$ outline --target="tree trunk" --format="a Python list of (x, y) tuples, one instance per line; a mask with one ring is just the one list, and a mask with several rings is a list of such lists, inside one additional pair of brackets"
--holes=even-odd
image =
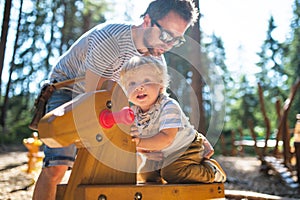
[(288, 116), (289, 110), (291, 106), (297, 91), (300, 86), (300, 77), (298, 77), (298, 79), (292, 87), (288, 98), (285, 102), (283, 108), (283, 112), (281, 118), (281, 119), (278, 130), (278, 134), (281, 134), (283, 142), (283, 150), (284, 162), (285, 166), (289, 167), (290, 163), (291, 156), (290, 149), (290, 136), (288, 124)]
[(266, 128), (265, 145), (262, 151), (262, 156), (265, 156), (266, 155), (267, 145), (269, 138), (271, 134), (271, 130), (270, 121), (268, 117), (267, 116), (264, 103), (263, 93), (261, 85), (258, 83), (259, 98), (260, 102), (261, 110), (264, 120)]
[[(206, 132), (206, 128), (205, 123), (206, 125), (205, 113), (203, 103), (203, 95), (202, 97), (203, 89), (203, 81), (201, 75), (197, 69), (199, 69), (201, 64), (201, 59), (200, 42), (201, 38), (200, 25), (200, 18), (194, 25), (191, 29), (190, 33), (190, 37), (198, 43), (200, 45), (196, 45), (196, 47), (198, 48), (190, 50), (192, 51), (191, 64), (192, 62), (193, 66), (191, 70), (193, 74), (191, 86), (195, 92), (197, 98), (197, 102), (191, 102), (191, 105), (192, 111), (198, 111), (199, 109), (200, 115), (198, 131), (204, 134), (205, 135), (207, 131)], [(194, 0), (195, 4), (198, 9), (199, 9), (199, 0)], [(195, 121), (197, 119), (193, 119), (193, 115), (191, 115), (191, 121)]]
[(11, 6), (12, 0), (6, 0), (5, 3), (4, 15), (3, 19), (2, 28), (1, 36), (0, 47), (1, 51), (0, 52), (0, 92), (1, 94), (2, 79), (2, 75), (4, 62), (4, 58), (6, 46), (8, 32), (9, 26), (10, 14), (11, 10)]
[(17, 44), (19, 36), (19, 29), (22, 16), (21, 14), (22, 10), (23, 0), (20, 1), (19, 16), (17, 28), (17, 31), (15, 40), (13, 53), (9, 71), (8, 82), (6, 86), (6, 90), (4, 100), (1, 109), (1, 117), (2, 133), (5, 134), (6, 130), (6, 115), (8, 106), (9, 94), (9, 93), (11, 86), (12, 77), (11, 77), (15, 67), (14, 68), (15, 64), (14, 62), (17, 48), (18, 44)]

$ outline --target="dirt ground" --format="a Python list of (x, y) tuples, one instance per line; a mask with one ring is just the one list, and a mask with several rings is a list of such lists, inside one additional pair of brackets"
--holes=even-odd
[[(227, 180), (225, 184), (225, 195), (234, 192), (238, 193), (247, 192), (258, 192), (255, 196), (259, 197), (261, 193), (271, 195), (267, 198), (255, 198), (258, 199), (300, 199), (300, 194), (299, 189), (291, 188), (281, 182), (279, 177), (272, 175), (267, 175), (264, 173), (260, 172), (261, 163), (256, 157), (232, 157), (216, 156), (215, 159), (219, 161), (227, 174)], [(10, 149), (12, 148), (5, 148), (4, 150), (0, 148), (0, 200), (24, 200), (31, 199), (34, 186), (39, 170), (35, 171), (31, 174), (26, 173), (27, 165), (27, 156), (26, 149), (21, 148)], [(238, 198), (241, 199), (252, 199), (249, 197), (247, 198)]]
[[(248, 191), (271, 195), (274, 197), (269, 197), (266, 199), (300, 199), (300, 188), (291, 188), (282, 181), (279, 176), (273, 175), (269, 175), (261, 171), (261, 161), (254, 157), (237, 157), (219, 156), (215, 158), (221, 163), (221, 164), (227, 174), (227, 180), (225, 184), (225, 195), (227, 191), (235, 190), (242, 191)], [(251, 199), (250, 197), (246, 199)]]

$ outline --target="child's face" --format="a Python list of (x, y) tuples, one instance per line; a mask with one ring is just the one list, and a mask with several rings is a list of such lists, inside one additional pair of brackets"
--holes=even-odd
[(126, 84), (125, 88), (126, 88), (129, 101), (138, 106), (145, 112), (149, 110), (149, 109), (156, 101), (163, 88), (159, 79), (160, 78), (158, 74), (154, 68), (148, 65), (146, 65), (142, 67), (134, 70), (135, 71), (128, 72), (126, 76)]

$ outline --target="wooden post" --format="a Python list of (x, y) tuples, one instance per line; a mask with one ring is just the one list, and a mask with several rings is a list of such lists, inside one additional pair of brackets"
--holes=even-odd
[(222, 155), (226, 156), (227, 154), (226, 146), (226, 142), (224, 134), (221, 134), (220, 137), (221, 147)]
[[(273, 156), (277, 157), (278, 153), (279, 154), (278, 150), (279, 140), (282, 138), (281, 133), (278, 129), (278, 131), (276, 137), (276, 142), (275, 146), (273, 150)], [(279, 99), (277, 99), (276, 101), (275, 108), (276, 106), (277, 120), (277, 124), (280, 124), (281, 118), (281, 104)]]
[(256, 136), (253, 125), (253, 121), (252, 120), (248, 120), (248, 124), (252, 138), (254, 142), (254, 149), (256, 153), (260, 160), (264, 160), (262, 158), (262, 155), (257, 145), (257, 141)]
[(231, 136), (231, 156), (236, 156), (237, 152), (236, 151), (236, 147), (234, 143), (235, 143), (235, 133), (232, 129), (230, 132)]
[[(244, 137), (243, 136), (243, 132), (241, 127), (238, 128), (238, 129), (240, 137), (239, 140), (242, 141), (243, 141)], [(239, 146), (239, 151), (241, 154), (241, 156), (244, 156), (245, 152), (244, 154), (244, 146), (242, 145)]]
[(279, 126), (278, 130), (282, 136), (283, 144), (283, 148), (284, 163), (287, 168), (290, 164), (291, 155), (290, 150), (290, 136), (289, 129), (287, 121), (288, 117), (288, 113), (295, 96), (297, 90), (300, 86), (300, 79), (298, 79), (294, 85), (292, 87), (288, 98), (285, 102), (283, 108), (283, 112)]
[(258, 83), (259, 98), (261, 107), (261, 111), (263, 115), (266, 128), (265, 144), (262, 151), (262, 156), (265, 156), (266, 154), (267, 146), (269, 145), (267, 145), (269, 138), (271, 134), (271, 130), (270, 121), (268, 117), (267, 116), (264, 103), (263, 91), (261, 85)]
[(295, 148), (296, 162), (297, 178), (298, 176), (297, 180), (299, 184), (300, 182), (300, 114), (297, 114), (296, 119), (297, 117), (297, 119), (294, 130), (294, 144)]

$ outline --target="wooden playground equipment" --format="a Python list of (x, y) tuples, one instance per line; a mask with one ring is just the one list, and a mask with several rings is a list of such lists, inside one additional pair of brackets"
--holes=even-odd
[[(261, 86), (258, 84), (260, 100), (261, 108), (265, 120), (266, 128), (265, 146), (259, 154), (258, 150), (257, 150), (259, 157), (262, 162), (262, 170), (264, 170), (268, 173), (269, 169), (273, 171), (281, 178), (284, 183), (292, 188), (299, 188), (300, 178), (295, 179), (295, 174), (299, 174), (300, 170), (298, 164), (300, 160), (299, 158), (299, 154), (297, 155), (294, 150), (292, 150), (290, 142), (291, 138), (291, 133), (295, 133), (293, 134), (296, 135), (297, 127), (291, 130), (288, 121), (288, 114), (297, 91), (300, 86), (300, 80), (297, 80), (295, 84), (292, 87), (289, 95), (281, 109), (279, 99), (276, 103), (276, 108), (278, 116), (278, 130), (276, 138), (276, 142), (275, 146), (271, 155), (267, 155), (267, 143), (270, 137), (271, 133), (270, 123), (265, 110), (264, 105), (263, 97), (262, 93), (263, 93)], [(279, 148), (278, 148), (280, 139), (283, 145), (283, 150), (281, 155), (279, 152)], [(251, 128), (251, 132), (253, 132), (253, 128)]]
[(40, 153), (40, 147), (43, 143), (42, 142), (38, 137), (38, 133), (37, 132), (33, 132), (32, 137), (27, 138), (23, 139), (23, 142), (24, 146), (28, 149), (27, 158), (28, 156), (27, 168), (26, 172), (29, 173), (30, 173), (38, 169), (42, 166), (38, 166), (41, 162), (44, 157), (44, 155), (41, 151)]
[[(262, 164), (261, 170), (267, 173), (271, 171), (278, 175), (285, 184), (294, 189), (299, 188), (300, 186), (300, 114), (297, 115), (297, 122), (294, 128), (288, 128), (293, 125), (288, 124), (288, 114), (296, 93), (300, 86), (300, 80), (297, 80), (295, 84), (292, 86), (289, 97), (285, 101), (283, 106), (281, 107), (279, 100), (276, 103), (276, 108), (278, 117), (277, 122), (278, 122), (276, 140), (270, 140), (271, 132), (270, 120), (267, 116), (264, 105), (263, 92), (259, 83), (258, 87), (260, 104), (266, 128), (266, 133), (264, 141), (258, 141), (255, 132), (253, 122), (249, 120), (248, 125), (251, 133), (252, 141), (243, 140), (242, 130), (239, 130), (240, 134), (240, 138), (237, 142), (234, 138), (235, 133), (232, 130), (231, 137), (232, 135), (231, 144), (231, 155), (237, 155), (238, 152), (243, 155), (243, 147), (248, 146), (254, 147), (255, 152)], [(225, 149), (224, 151), (225, 143), (224, 139), (221, 138), (221, 142), (223, 154), (229, 154)], [(291, 147), (291, 134), (294, 133), (294, 147)], [(268, 152), (266, 148), (273, 148), (273, 150)], [(279, 151), (279, 146), (282, 146), (282, 152)], [(239, 151), (236, 150), (238, 146)]]
[(203, 184), (139, 184), (137, 181), (137, 167), (135, 143), (131, 141), (131, 137), (128, 133), (129, 129), (129, 125), (132, 121), (132, 116), (129, 109), (122, 109), (128, 105), (127, 99), (118, 85), (109, 90), (102, 90), (84, 94), (61, 106), (45, 115), (41, 120), (38, 126), (41, 140), (48, 146), (59, 147), (75, 144), (78, 148), (78, 152), (68, 183), (64, 185), (58, 185), (56, 199), (62, 199), (66, 200), (77, 199), (101, 200), (130, 199), (140, 200), (155, 199), (167, 200), (178, 199), (219, 199), (225, 197), (223, 183)]

